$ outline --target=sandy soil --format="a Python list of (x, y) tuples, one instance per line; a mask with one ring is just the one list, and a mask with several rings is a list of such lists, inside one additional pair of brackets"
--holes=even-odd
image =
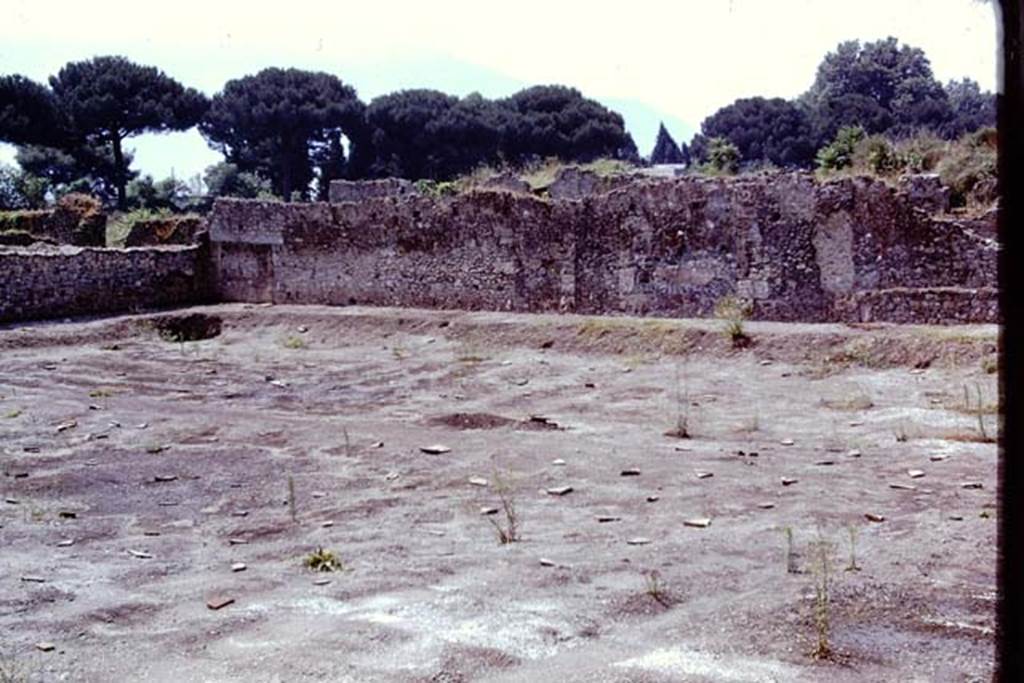
[[(732, 351), (715, 322), (378, 309), (228, 305), (195, 309), (223, 318), (223, 333), (209, 340), (179, 343), (161, 340), (147, 316), (0, 329), (0, 680), (146, 681), (977, 681), (990, 679), (993, 656), (996, 446), (981, 437), (995, 432), (995, 328), (747, 324), (754, 346)], [(314, 573), (302, 561), (321, 546), (342, 560), (340, 571)], [(495, 525), (506, 528), (502, 497), (514, 505), (520, 541), (501, 545)], [(822, 615), (827, 615), (831, 658), (813, 658)], [(824, 557), (828, 566), (828, 600), (816, 600)], [(683, 422), (691, 438), (666, 436)], [(234, 601), (215, 611), (207, 603), (222, 597)]]

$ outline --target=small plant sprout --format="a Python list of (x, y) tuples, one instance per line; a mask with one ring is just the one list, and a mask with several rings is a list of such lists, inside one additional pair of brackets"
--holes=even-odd
[(676, 412), (675, 426), (664, 434), (668, 436), (684, 439), (691, 438), (690, 429), (690, 403), (688, 389), (687, 373), (683, 372), (681, 377), (680, 363), (676, 362), (675, 367), (675, 373), (674, 377)]
[(856, 554), (856, 545), (858, 534), (858, 528), (851, 524), (848, 528), (850, 550), (849, 563), (845, 570), (851, 572), (859, 571), (862, 569), (857, 565)]
[(660, 604), (666, 607), (670, 607), (667, 595), (662, 584), (660, 572), (656, 570), (652, 570), (644, 573), (645, 585), (646, 585), (645, 592), (653, 599)]
[(318, 547), (315, 551), (309, 554), (303, 561), (304, 565), (313, 571), (320, 572), (327, 572), (340, 571), (344, 569), (344, 565), (334, 552)]
[(752, 413), (746, 421), (741, 424), (739, 431), (749, 433), (760, 431), (760, 405), (755, 405)]
[(835, 546), (819, 537), (813, 548), (812, 563), (814, 578), (814, 609), (813, 614), (816, 637), (816, 644), (810, 655), (816, 659), (829, 659), (833, 657), (834, 653), (830, 643), (831, 623), (830, 585), (832, 568), (831, 561), (831, 556)]
[(734, 348), (745, 348), (751, 344), (752, 340), (745, 332), (744, 324), (754, 310), (750, 302), (735, 296), (725, 296), (716, 303), (714, 310), (715, 317), (724, 322), (723, 333)]
[(494, 484), (494, 489), (498, 496), (501, 504), (501, 509), (504, 519), (504, 525), (491, 516), (487, 517), (488, 521), (494, 526), (500, 544), (504, 545), (519, 541), (519, 520), (515, 505), (512, 488), (507, 480), (496, 472), (493, 476)]
[(976, 396), (977, 403), (973, 407), (971, 404), (970, 395), (967, 385), (963, 386), (964, 394), (964, 412), (975, 415), (978, 423), (978, 440), (984, 443), (991, 443), (995, 440), (988, 434), (985, 423), (984, 418), (986, 407), (984, 402), (981, 388), (979, 384), (975, 384)]
[(293, 523), (297, 523), (296, 499), (294, 478), (289, 474), (287, 482), (288, 490), (288, 497), (287, 501), (291, 518)]
[(797, 554), (794, 547), (793, 532), (792, 527), (786, 526), (783, 530), (786, 542), (786, 569), (787, 573), (792, 574), (800, 573), (797, 564)]
[(303, 349), (307, 346), (305, 342), (302, 338), (293, 335), (286, 338), (283, 343), (284, 347), (288, 349), (297, 350)]
[(905, 423), (902, 419), (897, 425), (894, 431), (894, 435), (897, 442), (902, 443), (908, 441), (909, 437), (906, 427)]

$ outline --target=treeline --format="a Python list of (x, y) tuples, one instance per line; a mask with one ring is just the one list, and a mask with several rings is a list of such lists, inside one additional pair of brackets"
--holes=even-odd
[[(0, 166), (0, 208), (29, 208), (71, 191), (89, 192), (120, 208), (205, 208), (214, 196), (271, 196), (300, 200), (325, 198), (330, 180), (393, 176), (444, 181), (485, 166), (521, 166), (547, 158), (584, 163), (600, 158), (641, 161), (621, 116), (570, 87), (535, 86), (494, 101), (475, 94), (460, 98), (433, 90), (404, 90), (363, 103), (354, 89), (332, 74), (274, 67), (230, 81), (212, 98), (181, 84), (154, 67), (138, 65), (122, 57), (99, 57), (66, 65), (44, 85), (19, 75), (0, 76), (0, 141), (16, 144), (19, 169)], [(787, 168), (842, 167), (847, 157), (840, 153), (854, 136), (898, 141), (925, 135), (948, 140), (995, 123), (994, 97), (969, 79), (939, 84), (923, 51), (889, 38), (873, 42), (846, 41), (825, 56), (808, 91), (796, 99), (752, 97), (740, 99), (707, 117), (689, 143), (678, 145), (663, 125), (649, 160), (655, 163), (681, 163), (722, 173), (767, 166)], [(143, 133), (186, 130), (196, 126), (211, 147), (224, 155), (224, 161), (208, 168), (202, 178), (155, 180), (135, 172), (125, 140)]]
[(225, 162), (208, 169), (203, 180), (210, 195), (258, 196), (264, 193), (291, 199), (325, 198), (330, 180), (396, 176), (417, 179), (446, 180), (484, 165), (518, 165), (549, 157), (582, 163), (605, 157), (639, 161), (637, 151), (620, 115), (566, 86), (536, 86), (494, 101), (475, 94), (460, 98), (432, 90), (408, 90), (381, 96), (366, 105), (353, 88), (331, 74), (273, 67), (229, 82), (211, 98), (181, 84), (154, 67), (138, 65), (122, 57), (100, 57), (66, 65), (44, 85), (18, 75), (0, 76), (0, 140), (15, 144), (21, 172), (0, 176), (0, 208), (21, 196), (21, 204), (73, 190), (90, 192), (124, 209), (134, 204), (154, 208), (190, 190), (179, 181), (138, 178), (123, 141), (146, 132), (180, 131), (197, 127), (211, 147), (224, 154)]
[(995, 123), (995, 98), (990, 92), (983, 92), (975, 81), (968, 79), (941, 84), (933, 74), (929, 60), (921, 49), (901, 44), (894, 37), (872, 42), (847, 41), (825, 56), (808, 91), (794, 100), (758, 97), (742, 98), (708, 116), (689, 144), (677, 145), (663, 126), (651, 160), (656, 163), (702, 163), (728, 170), (744, 166), (770, 165), (785, 168), (808, 168), (814, 166), (821, 150), (833, 143), (842, 129), (860, 130), (865, 135), (882, 135), (894, 142), (924, 135), (950, 140)]

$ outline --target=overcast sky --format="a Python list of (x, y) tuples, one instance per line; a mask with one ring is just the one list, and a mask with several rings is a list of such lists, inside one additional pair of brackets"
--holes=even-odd
[[(926, 52), (940, 81), (970, 76), (988, 90), (995, 90), (997, 30), (993, 7), (975, 0), (636, 0), (604, 6), (595, 0), (521, 0), (499, 3), (471, 0), (321, 2), (310, 0), (266, 6), (256, 2), (178, 0), (159, 2), (6, 0), (0, 30), (0, 73), (19, 73), (43, 81), (67, 62), (110, 53), (157, 66), (186, 85), (214, 94), (229, 80), (272, 65), (329, 71), (355, 87), (364, 101), (401, 88), (430, 87), (461, 95), (475, 90), (494, 98), (530, 84), (568, 84), (622, 112), (642, 154), (650, 152), (659, 120), (664, 120), (678, 141), (687, 141), (705, 117), (741, 96), (795, 97), (807, 89), (823, 56), (844, 39), (876, 40), (891, 35)], [(195, 131), (177, 134), (140, 136), (127, 143), (137, 149), (136, 167), (159, 178), (172, 173), (187, 178), (220, 159)], [(1, 146), (0, 161), (12, 159), (10, 146)]]

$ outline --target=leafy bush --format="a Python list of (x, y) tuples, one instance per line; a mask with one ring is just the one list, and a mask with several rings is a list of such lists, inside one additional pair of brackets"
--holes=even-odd
[(303, 564), (312, 571), (321, 572), (330, 572), (343, 570), (344, 566), (342, 562), (333, 551), (319, 547), (303, 559)]
[(828, 171), (842, 170), (853, 165), (856, 146), (865, 136), (865, 130), (860, 126), (847, 126), (838, 131), (833, 142), (819, 150), (817, 157), (819, 168)]
[(867, 138), (858, 144), (855, 149), (855, 155), (866, 155), (866, 165), (874, 173), (880, 175), (893, 175), (902, 171), (906, 165), (905, 161), (892, 144), (883, 136), (875, 135)]
[(951, 192), (951, 202), (953, 206), (966, 206), (972, 204), (988, 204), (996, 199), (997, 158), (996, 151), (996, 129), (986, 128), (964, 136), (953, 145), (948, 153), (937, 165), (937, 170), (943, 183), (949, 187)]
[(173, 214), (167, 209), (154, 210), (142, 208), (114, 215), (106, 227), (106, 246), (121, 248), (125, 246), (125, 240), (136, 222), (143, 220), (168, 218)]
[(440, 197), (453, 196), (459, 193), (461, 188), (459, 181), (437, 181), (425, 179), (417, 180), (415, 184), (416, 191), (423, 195), (434, 197)]
[(948, 153), (949, 143), (930, 133), (923, 133), (916, 136), (901, 140), (895, 143), (896, 150), (903, 160), (905, 171), (912, 173), (922, 173), (934, 171), (938, 164)]
[(277, 198), (274, 194), (271, 182), (256, 173), (240, 171), (238, 165), (227, 162), (220, 162), (209, 166), (205, 169), (202, 180), (205, 185), (210, 202), (217, 197), (228, 197), (270, 199)]
[(715, 317), (724, 322), (723, 334), (727, 337), (734, 348), (743, 348), (750, 345), (752, 341), (745, 331), (744, 323), (753, 312), (753, 306), (749, 301), (733, 296), (725, 296), (716, 303), (714, 311)]
[(738, 171), (741, 156), (738, 147), (724, 138), (712, 138), (708, 144), (708, 161), (706, 165), (708, 170), (714, 173), (734, 174)]
[(759, 161), (787, 167), (806, 167), (812, 162), (817, 143), (809, 117), (803, 108), (794, 103), (778, 98), (753, 97), (739, 99), (705, 119), (701, 126), (703, 135), (712, 139), (718, 137), (727, 139), (736, 146), (744, 162)]
[(47, 180), (9, 165), (4, 164), (0, 166), (0, 210), (42, 209), (46, 204), (46, 196), (49, 189), (49, 184)]

